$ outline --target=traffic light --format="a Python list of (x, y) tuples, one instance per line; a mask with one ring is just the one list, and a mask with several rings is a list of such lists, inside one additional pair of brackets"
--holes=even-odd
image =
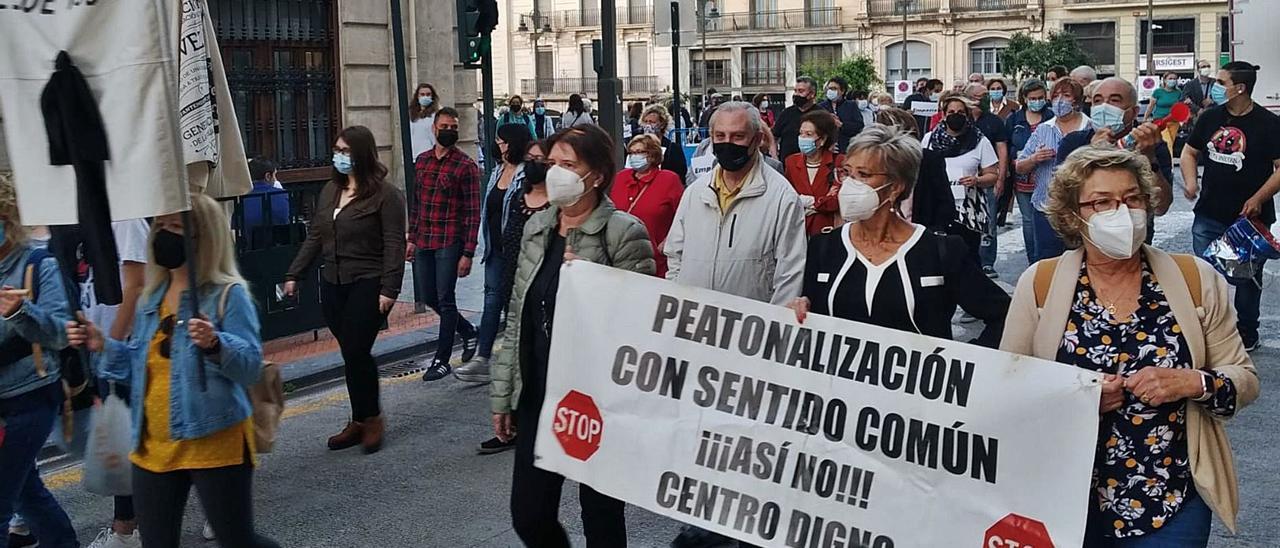
[(489, 35), (498, 24), (498, 8), (496, 0), (456, 0), (458, 51), (460, 63), (467, 68), (479, 68), (483, 57), (489, 53), (490, 45)]

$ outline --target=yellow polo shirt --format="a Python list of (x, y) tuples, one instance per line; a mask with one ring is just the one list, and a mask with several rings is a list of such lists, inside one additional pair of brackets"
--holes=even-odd
[(722, 178), (723, 170), (716, 168), (713, 182), (717, 195), (722, 215), (727, 212), (733, 201), (740, 192), (743, 186), (745, 186), (745, 182), (736, 189), (729, 189)]

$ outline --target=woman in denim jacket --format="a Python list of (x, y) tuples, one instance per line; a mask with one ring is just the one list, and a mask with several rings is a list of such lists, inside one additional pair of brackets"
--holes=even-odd
[[(67, 346), (63, 325), (70, 319), (62, 278), (55, 259), (29, 245), (18, 214), (15, 189), (8, 179), (0, 176), (0, 431), (4, 434), (0, 444), (0, 524), (7, 525), (12, 515), (20, 509), (40, 546), (55, 548), (79, 547), (75, 532), (67, 515), (43, 484), (36, 466), (36, 458), (49, 436), (64, 399), (57, 352)], [(33, 268), (31, 284), (25, 280), (29, 264)]]
[[(171, 547), (180, 545), (181, 524), (189, 489), (194, 485), (221, 547), (277, 547), (277, 543), (255, 534), (252, 509), (253, 433), (248, 387), (260, 380), (262, 353), (257, 312), (236, 265), (229, 224), (218, 203), (206, 196), (193, 194), (190, 220), (194, 226), (184, 226), (182, 214), (159, 216), (152, 225), (147, 280), (129, 341), (109, 339), (95, 325), (68, 323), (67, 334), (71, 343), (100, 353), (97, 367), (102, 378), (133, 385), (131, 408), (133, 428), (133, 489), (144, 547)], [(183, 232), (190, 230), (194, 243), (200, 317), (193, 317), (188, 294), (188, 267)], [(220, 306), (226, 292), (225, 307)]]

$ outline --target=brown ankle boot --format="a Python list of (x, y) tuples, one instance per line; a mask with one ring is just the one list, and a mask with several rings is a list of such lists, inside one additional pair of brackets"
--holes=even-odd
[(361, 443), (365, 454), (371, 454), (380, 450), (382, 446), (385, 428), (384, 418), (380, 415), (365, 420), (362, 424), (362, 430)]
[(351, 420), (343, 429), (340, 433), (329, 438), (327, 443), (329, 450), (340, 450), (349, 448), (360, 444), (362, 436), (363, 430), (362, 424)]

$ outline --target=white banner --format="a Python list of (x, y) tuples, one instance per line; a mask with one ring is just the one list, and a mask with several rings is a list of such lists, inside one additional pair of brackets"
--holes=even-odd
[(545, 400), (535, 450), (537, 465), (654, 512), (765, 547), (1068, 547), (1082, 544), (1098, 421), (1099, 384), (1095, 373), (1041, 360), (828, 317), (812, 316), (801, 326), (788, 309), (579, 261), (562, 268)]

